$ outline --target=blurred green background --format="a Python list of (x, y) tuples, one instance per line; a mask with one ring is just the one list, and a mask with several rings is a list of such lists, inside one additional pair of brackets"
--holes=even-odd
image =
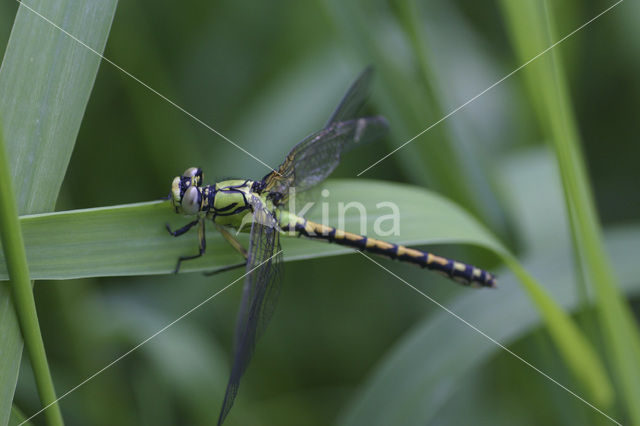
[[(386, 115), (393, 130), (385, 140), (346, 157), (334, 176), (350, 178), (522, 64), (514, 52), (499, 2), (433, 1), (426, 2), (359, 1), (177, 2), (145, 0), (118, 4), (105, 56), (272, 166), (278, 164), (296, 141), (321, 127), (355, 76), (369, 63), (377, 70), (369, 111)], [(370, 424), (361, 413), (379, 420), (387, 402), (407, 415), (393, 424), (607, 424), (606, 419), (448, 314), (355, 254), (287, 263), (278, 310), (257, 349), (226, 425)], [(556, 163), (536, 117), (535, 92), (519, 72), (362, 176), (431, 188), (461, 204), (504, 241), (562, 305), (574, 309), (580, 325), (601, 352), (603, 344), (589, 308), (578, 306), (570, 236)], [(261, 178), (268, 170), (107, 63), (102, 62), (55, 210), (65, 210), (154, 200), (166, 195), (172, 178), (193, 164), (203, 168), (207, 182), (229, 177)], [(562, 58), (598, 209), (616, 272), (636, 313), (640, 285), (636, 265), (640, 247), (639, 135), (640, 63), (639, 2), (626, 1), (557, 47)], [(67, 425), (208, 424), (215, 423), (227, 380), (234, 322), (242, 288), (236, 285), (62, 401)], [(54, 381), (60, 395), (239, 275), (231, 272), (209, 278), (197, 274), (37, 282), (36, 300)], [(579, 389), (514, 278), (484, 251), (465, 247), (429, 246), (430, 250), (496, 269), (502, 278), (497, 292), (474, 292), (408, 266), (379, 261), (571, 389)], [(572, 0), (553, 4), (555, 41), (584, 23), (614, 2)], [(28, 359), (24, 356), (15, 402), (27, 414), (40, 408)], [(0, 49), (4, 51), (18, 3), (5, 0), (0, 5)], [(409, 399), (400, 385), (415, 376), (421, 378)], [(478, 359), (456, 364), (458, 355), (478, 352)], [(627, 420), (619, 403), (608, 411), (620, 420)], [(442, 368), (427, 374), (433, 359), (440, 359)], [(387, 372), (398, 380), (376, 381)], [(402, 353), (417, 361), (408, 365)]]

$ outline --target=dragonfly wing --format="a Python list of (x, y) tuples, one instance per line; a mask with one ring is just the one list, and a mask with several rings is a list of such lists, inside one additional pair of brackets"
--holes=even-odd
[(388, 123), (383, 116), (372, 116), (331, 123), (328, 127), (309, 136), (295, 146), (278, 169), (277, 173), (273, 172), (267, 175), (263, 180), (265, 184), (264, 189), (270, 192), (282, 194), (281, 205), (287, 199), (289, 188), (293, 187), (298, 191), (304, 191), (319, 183), (328, 177), (338, 165), (343, 153), (358, 145), (374, 141), (383, 135), (388, 131)]
[(363, 71), (349, 89), (331, 116), (327, 123), (326, 127), (335, 122), (344, 121), (355, 118), (367, 100), (373, 74), (373, 68), (370, 66)]
[(356, 118), (359, 111), (366, 102), (373, 73), (373, 68), (367, 67), (351, 86), (330, 118), (325, 128), (307, 137), (295, 146), (278, 169), (263, 178), (264, 190), (281, 195), (273, 199), (276, 204), (281, 205), (287, 201), (289, 188), (295, 187), (297, 191), (304, 191), (324, 180), (336, 168), (340, 161), (341, 154), (353, 147), (376, 139), (388, 131), (388, 124), (384, 118), (379, 116), (373, 117)]
[(247, 262), (247, 273), (244, 284), (242, 298), (236, 324), (235, 336), (234, 357), (231, 372), (219, 418), (218, 425), (222, 424), (232, 406), (238, 391), (239, 383), (253, 355), (256, 343), (259, 338), (265, 330), (268, 323), (272, 316), (277, 301), (282, 273), (282, 255), (279, 240), (279, 232), (275, 215), (262, 206), (262, 202), (254, 205), (254, 216), (250, 234), (250, 239)]

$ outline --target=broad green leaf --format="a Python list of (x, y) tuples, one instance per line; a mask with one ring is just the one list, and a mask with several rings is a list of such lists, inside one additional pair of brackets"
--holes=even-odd
[[(99, 57), (30, 10), (25, 5), (57, 24), (99, 52), (103, 52), (116, 4), (115, 0), (100, 1), (94, 0), (77, 1), (63, 0), (52, 2), (40, 0), (27, 2), (19, 8), (0, 71), (0, 110), (8, 158), (11, 163), (10, 171), (19, 212), (26, 214), (53, 210), (97, 71), (100, 61)], [(16, 382), (22, 349), (22, 341), (6, 282), (0, 285), (0, 351), (3, 361), (0, 365), (0, 424), (7, 423)]]
[[(168, 200), (126, 205), (25, 216), (21, 218), (31, 274), (34, 279), (63, 279), (98, 276), (163, 274), (173, 272), (178, 256), (197, 252), (197, 237), (194, 231), (177, 238), (170, 236), (165, 228), (165, 223), (176, 229), (190, 219), (175, 214)], [(344, 226), (347, 230), (360, 232), (362, 223), (368, 235), (373, 235), (373, 227), (378, 220), (393, 213), (390, 207), (378, 203), (391, 203), (397, 207), (400, 215), (399, 235), (387, 237), (391, 241), (415, 245), (431, 243), (464, 243), (487, 247), (494, 251), (503, 251), (502, 246), (469, 215), (452, 203), (436, 194), (407, 185), (361, 180), (340, 180), (327, 182), (328, 198), (319, 197), (310, 219), (321, 221), (322, 209), (328, 209), (327, 222), (334, 226), (342, 225), (339, 216), (339, 203), (360, 202), (367, 214), (361, 221), (360, 211), (353, 206), (345, 210)], [(241, 259), (209, 223), (207, 234), (207, 253), (202, 259), (185, 262), (182, 268), (183, 272), (209, 270), (238, 263)], [(349, 248), (296, 238), (282, 238), (286, 259), (292, 260), (354, 252)], [(378, 223), (383, 231), (390, 230), (392, 224), (389, 219)], [(0, 279), (7, 279), (4, 263), (0, 262)], [(240, 234), (239, 239), (247, 245), (246, 235)]]
[[(477, 369), (503, 349), (466, 325), (443, 309), (416, 325), (381, 362), (348, 407), (338, 423), (342, 425), (385, 425), (389, 424), (424, 425), (435, 419), (443, 406), (465, 382), (473, 370)], [(540, 317), (522, 292), (518, 291), (513, 274), (501, 274), (501, 289), (495, 292), (464, 293), (446, 307), (506, 347), (541, 325)], [(573, 311), (581, 307), (574, 290), (574, 277), (567, 265), (571, 264), (566, 251), (552, 250), (525, 263), (528, 270), (535, 271), (546, 289), (563, 308)], [(640, 249), (640, 227), (627, 227), (608, 233), (608, 245), (625, 291), (630, 297), (640, 294), (640, 283), (637, 278), (636, 255)], [(579, 389), (567, 383), (562, 383), (593, 404)], [(593, 410), (593, 419), (603, 416)], [(548, 387), (558, 386), (549, 380)], [(573, 395), (566, 393), (566, 398), (575, 399)], [(532, 368), (522, 363), (522, 369)], [(614, 414), (601, 407), (609, 415)]]

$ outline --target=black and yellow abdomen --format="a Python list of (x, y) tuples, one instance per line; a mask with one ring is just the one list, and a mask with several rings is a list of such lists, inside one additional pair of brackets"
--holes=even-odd
[(411, 263), (435, 271), (464, 285), (488, 287), (495, 287), (496, 280), (494, 275), (486, 271), (468, 264), (438, 256), (431, 253), (384, 241), (348, 232), (313, 222), (291, 215), (291, 220), (281, 224), (283, 231), (295, 232), (299, 235), (314, 239), (320, 239), (357, 249), (363, 251), (384, 256), (401, 261)]

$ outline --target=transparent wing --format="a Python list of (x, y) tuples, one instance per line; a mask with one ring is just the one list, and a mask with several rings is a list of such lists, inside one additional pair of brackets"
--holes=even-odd
[(272, 172), (263, 178), (264, 185), (263, 189), (273, 193), (272, 199), (276, 205), (284, 204), (288, 196), (289, 188), (294, 187), (298, 191), (304, 191), (324, 180), (338, 166), (342, 154), (355, 146), (373, 141), (388, 132), (388, 122), (381, 116), (357, 118), (357, 114), (367, 100), (373, 73), (372, 67), (367, 67), (351, 86), (330, 118), (325, 128), (307, 137), (296, 145), (287, 156), (276, 172)]
[(239, 383), (253, 355), (256, 343), (264, 331), (274, 311), (279, 291), (282, 272), (282, 258), (276, 216), (264, 208), (262, 203), (254, 199), (254, 216), (250, 236), (247, 264), (247, 270), (248, 274), (245, 279), (242, 298), (236, 324), (235, 336), (234, 357), (232, 368), (218, 422), (221, 426), (231, 408), (238, 391)]
[(388, 131), (388, 124), (385, 118), (380, 116), (373, 116), (332, 123), (324, 129), (309, 136), (295, 146), (278, 169), (277, 173), (273, 172), (269, 174), (263, 179), (265, 190), (282, 196), (273, 200), (277, 205), (285, 202), (288, 196), (289, 188), (293, 187), (298, 191), (304, 191), (319, 183), (328, 177), (338, 165), (343, 153), (358, 145), (374, 141), (383, 135)]
[(355, 118), (365, 103), (368, 97), (373, 73), (373, 68), (370, 66), (363, 71), (349, 89), (336, 109), (335, 109), (327, 123), (326, 127), (335, 122), (344, 121)]

